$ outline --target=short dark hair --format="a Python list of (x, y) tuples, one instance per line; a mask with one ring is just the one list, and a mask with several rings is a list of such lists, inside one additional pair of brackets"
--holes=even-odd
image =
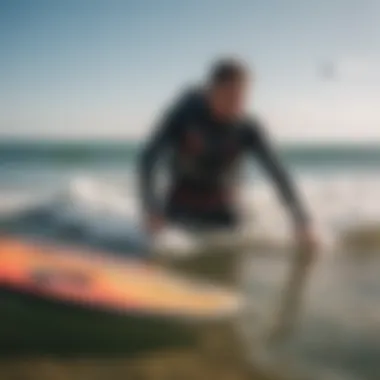
[(232, 81), (245, 79), (248, 75), (249, 70), (244, 63), (236, 59), (232, 58), (224, 58), (216, 61), (212, 66), (209, 75), (209, 79), (210, 85), (217, 85)]

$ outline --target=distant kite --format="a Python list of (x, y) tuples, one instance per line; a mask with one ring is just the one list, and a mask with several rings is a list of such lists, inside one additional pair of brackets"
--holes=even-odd
[(330, 62), (325, 62), (327, 63), (322, 64), (319, 69), (319, 75), (322, 79), (327, 80), (332, 80), (336, 78), (336, 69), (334, 63)]

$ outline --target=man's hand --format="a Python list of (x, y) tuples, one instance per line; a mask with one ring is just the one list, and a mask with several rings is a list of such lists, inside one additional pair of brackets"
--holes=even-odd
[(153, 235), (159, 232), (163, 229), (165, 222), (164, 218), (160, 215), (156, 214), (148, 214), (145, 218), (145, 227), (148, 232)]

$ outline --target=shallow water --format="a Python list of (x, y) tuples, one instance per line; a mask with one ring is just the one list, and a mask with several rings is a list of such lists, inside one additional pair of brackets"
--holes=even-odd
[[(313, 271), (304, 299), (302, 313), (294, 334), (283, 344), (263, 349), (267, 363), (276, 367), (283, 362), (290, 373), (304, 373), (315, 376), (316, 379), (375, 379), (374, 375), (380, 373), (380, 365), (378, 359), (380, 355), (380, 279), (378, 275), (380, 268), (380, 259), (372, 258), (360, 263), (341, 254), (335, 257), (330, 255), (322, 258)], [(245, 334), (255, 336), (267, 328), (268, 318), (276, 314), (277, 302), (280, 296), (280, 290), (286, 278), (286, 264), (283, 259), (253, 259), (246, 273), (245, 289), (251, 301), (252, 310), (245, 322)], [(255, 339), (252, 339), (252, 356), (256, 359)]]
[[(46, 238), (53, 241), (102, 248), (128, 255), (145, 255), (147, 250), (141, 248), (145, 238), (139, 226), (133, 166), (135, 156), (121, 146), (101, 154), (93, 147), (82, 154), (80, 145), (73, 151), (62, 146), (57, 150), (42, 147), (39, 154), (21, 147), (18, 151), (0, 149), (0, 217), (1, 231)], [(314, 271), (305, 298), (304, 314), (294, 337), (281, 347), (262, 350), (269, 362), (276, 365), (282, 360), (296, 368), (314, 374), (321, 379), (336, 378), (346, 380), (372, 379), (372, 375), (380, 370), (377, 360), (380, 355), (380, 264), (375, 255), (366, 256), (364, 252), (357, 252), (357, 257), (368, 257), (360, 261), (343, 252), (336, 256), (330, 252), (323, 254)], [(374, 147), (370, 150), (344, 150), (298, 151), (288, 152), (286, 157), (297, 178), (302, 193), (325, 240), (334, 242), (342, 230), (364, 225), (375, 226), (380, 220), (380, 203), (377, 198), (380, 191), (380, 148)], [(247, 328), (253, 336), (265, 329), (268, 316), (273, 315), (289, 261), (270, 256), (252, 258), (246, 268), (244, 289), (251, 302)], [(256, 174), (248, 176), (241, 203), (247, 224), (252, 223), (254, 229), (278, 239), (289, 233), (287, 218), (269, 186)], [(251, 352), (247, 341), (247, 355)]]

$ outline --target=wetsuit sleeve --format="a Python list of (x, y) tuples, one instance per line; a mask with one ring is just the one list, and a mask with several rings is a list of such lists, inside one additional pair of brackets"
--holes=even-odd
[(281, 197), (286, 206), (288, 207), (297, 226), (305, 226), (309, 222), (307, 214), (301, 203), (300, 199), (293, 182), (289, 175), (283, 166), (270, 141), (264, 130), (260, 126), (254, 125), (248, 128), (248, 135), (246, 138), (249, 150), (254, 153), (275, 183)]
[(156, 194), (156, 183), (155, 178), (157, 162), (169, 151), (178, 134), (184, 112), (184, 101), (182, 100), (169, 109), (158, 122), (142, 150), (139, 162), (138, 172), (139, 180), (140, 200), (141, 200), (143, 211), (150, 213), (155, 213), (160, 212), (159, 203)]

